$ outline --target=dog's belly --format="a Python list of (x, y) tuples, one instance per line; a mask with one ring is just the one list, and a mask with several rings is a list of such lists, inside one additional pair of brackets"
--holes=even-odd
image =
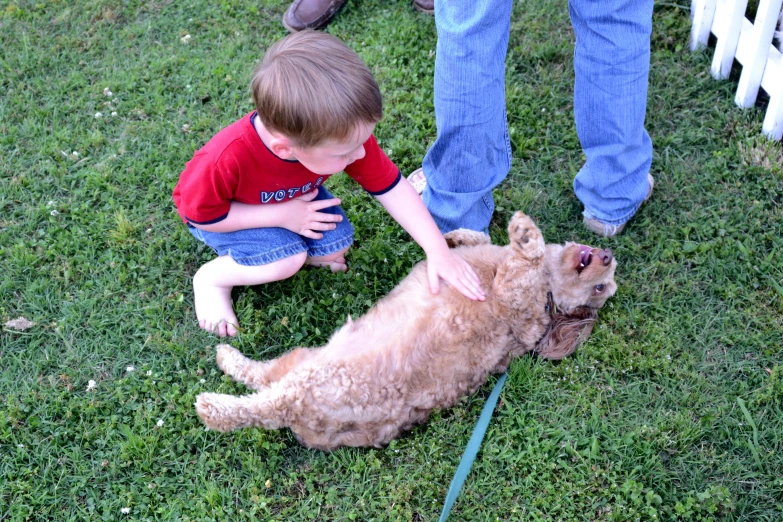
[(418, 265), (395, 289), (369, 309), (366, 314), (354, 321), (349, 317), (345, 325), (336, 331), (326, 346), (322, 347), (321, 351), (328, 353), (330, 358), (351, 357), (364, 351), (383, 350), (385, 346), (398, 346), (406, 343), (426, 326), (419, 324), (422, 320), (433, 315), (433, 310), (439, 306), (438, 297), (430, 294), (426, 281), (426, 273), (422, 265)]
[(368, 423), (375, 422), (404, 424), (423, 421), (432, 409), (450, 407), (462, 396), (472, 392), (484, 382), (490, 372), (503, 370), (508, 362), (508, 353), (512, 338), (507, 327), (501, 323), (496, 323), (493, 328), (479, 332), (470, 330), (459, 332), (452, 331), (452, 336), (429, 338), (424, 343), (398, 334), (396, 338), (377, 340), (373, 347), (366, 345), (361, 349), (350, 351), (344, 346), (333, 346), (323, 351), (305, 367), (289, 377), (299, 382), (306, 382), (309, 389), (306, 410), (319, 412), (343, 423)]
[(451, 407), (462, 397), (476, 390), (486, 379), (489, 373), (507, 364), (509, 345), (512, 339), (508, 325), (498, 315), (491, 284), (495, 268), (485, 257), (479, 270), (488, 298), (482, 302), (467, 299), (450, 286), (443, 284), (439, 293), (434, 295), (429, 290), (425, 264), (420, 264), (388, 295), (355, 322), (350, 321), (337, 331), (309, 365), (313, 370), (306, 380), (309, 391), (291, 428), (305, 445), (323, 449), (340, 445), (382, 446), (412, 426), (426, 421), (433, 409)]

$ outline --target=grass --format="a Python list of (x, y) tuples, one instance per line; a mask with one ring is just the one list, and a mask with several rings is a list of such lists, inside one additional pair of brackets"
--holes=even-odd
[[(0, 13), (0, 319), (4, 322), (22, 316), (36, 323), (29, 330), (0, 330), (0, 520), (436, 520), (452, 476), (492, 383), (383, 450), (344, 449), (328, 454), (301, 449), (289, 433), (254, 430), (225, 434), (204, 431), (191, 405), (199, 391), (243, 392), (215, 368), (214, 339), (196, 326), (189, 278), (211, 255), (195, 243), (177, 218), (169, 195), (185, 163), (215, 132), (251, 109), (247, 86), (252, 66), (269, 44), (281, 36), (285, 1), (154, 2), (98, 0), (10, 1)], [(737, 72), (725, 83), (709, 77), (710, 51), (688, 53), (688, 9), (668, 2), (656, 6), (647, 126), (654, 143), (655, 194), (620, 237), (599, 242), (582, 228), (571, 183), (583, 160), (572, 119), (572, 36), (565, 4), (520, 0), (515, 7), (508, 57), (507, 94), (514, 163), (508, 178), (494, 193), (498, 208), (490, 233), (503, 244), (505, 222), (521, 208), (536, 218), (549, 241), (576, 240), (610, 246), (619, 260), (619, 292), (608, 304), (589, 343), (560, 365), (526, 358), (515, 362), (478, 459), (452, 512), (452, 520), (781, 520), (783, 516), (783, 270), (781, 146), (759, 136), (764, 107), (743, 111), (732, 104)], [(272, 357), (294, 346), (323, 344), (348, 314), (360, 315), (397, 283), (423, 254), (377, 204), (343, 176), (329, 183), (358, 229), (347, 276), (309, 269), (286, 281), (237, 292), (236, 308), (244, 329), (233, 345), (256, 358)], [(387, 114), (376, 130), (380, 143), (405, 173), (416, 168), (435, 135), (432, 82), (436, 34), (432, 18), (416, 13), (408, 0), (350, 0), (330, 28), (367, 60), (384, 92)]]

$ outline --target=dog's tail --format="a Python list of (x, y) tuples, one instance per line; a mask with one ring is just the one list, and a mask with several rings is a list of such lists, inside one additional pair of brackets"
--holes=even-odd
[(579, 307), (570, 315), (557, 314), (553, 317), (543, 338), (539, 341), (534, 349), (534, 353), (542, 357), (555, 360), (563, 358), (573, 353), (590, 335), (597, 318), (597, 311), (587, 307)]
[(195, 405), (198, 415), (208, 428), (223, 432), (231, 431), (236, 429), (252, 427), (261, 427), (267, 429), (279, 429), (288, 425), (286, 420), (288, 408), (288, 403), (285, 397), (274, 397), (267, 391), (239, 397), (231, 395), (212, 393), (202, 393), (197, 396)]

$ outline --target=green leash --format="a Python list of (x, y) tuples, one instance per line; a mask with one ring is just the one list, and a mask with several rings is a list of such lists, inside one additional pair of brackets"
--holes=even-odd
[(445, 522), (471, 468), (480, 447), (500, 393), (507, 377), (507, 373), (504, 373), (498, 380), (485, 404), (476, 426), (464, 452), (449, 489), (439, 521), (440, 522)]

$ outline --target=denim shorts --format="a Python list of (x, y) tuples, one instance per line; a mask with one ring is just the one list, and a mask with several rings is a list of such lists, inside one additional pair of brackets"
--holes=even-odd
[[(230, 232), (210, 232), (188, 225), (189, 230), (193, 236), (214, 250), (219, 256), (228, 255), (238, 264), (248, 266), (256, 266), (272, 263), (306, 251), (309, 257), (318, 257), (333, 254), (350, 246), (353, 242), (354, 229), (343, 210), (338, 205), (320, 210), (320, 212), (342, 215), (343, 220), (337, 223), (334, 230), (324, 231), (321, 239), (311, 239), (282, 228), (275, 227), (247, 229)], [(321, 186), (318, 194), (313, 201), (329, 199), (334, 197), (327, 189)]]

